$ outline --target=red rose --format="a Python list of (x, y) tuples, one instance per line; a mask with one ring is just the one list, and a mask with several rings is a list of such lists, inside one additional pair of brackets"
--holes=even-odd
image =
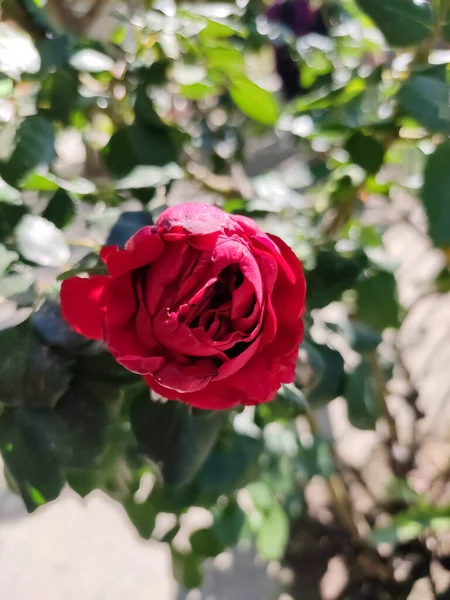
[(170, 208), (163, 212), (154, 226), (144, 227), (127, 242), (124, 250), (111, 246), (103, 248), (101, 255), (110, 275), (94, 275), (87, 278), (73, 277), (63, 282), (61, 291), (62, 313), (75, 331), (89, 338), (102, 340), (118, 362), (129, 370), (143, 375), (151, 389), (169, 399), (179, 399), (193, 406), (206, 409), (226, 409), (238, 404), (254, 405), (272, 399), (281, 384), (293, 381), (297, 352), (303, 333), (302, 315), (305, 302), (305, 282), (300, 261), (282, 240), (262, 232), (253, 221), (245, 217), (230, 215), (217, 208), (197, 203), (190, 203)]

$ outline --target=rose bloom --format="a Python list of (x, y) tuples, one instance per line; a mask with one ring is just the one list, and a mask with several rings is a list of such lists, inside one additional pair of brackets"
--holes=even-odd
[(226, 409), (239, 404), (253, 405), (273, 399), (280, 384), (293, 382), (298, 349), (303, 333), (302, 315), (305, 303), (305, 283), (301, 263), (290, 248), (279, 238), (262, 232), (250, 218), (228, 214), (218, 208), (197, 203), (189, 203), (169, 208), (161, 214), (155, 225), (142, 228), (126, 244), (123, 250), (114, 245), (103, 248), (100, 255), (107, 267), (109, 275), (93, 275), (88, 278), (72, 277), (63, 282), (61, 290), (62, 313), (73, 329), (88, 338), (102, 340), (118, 362), (129, 370), (142, 375), (152, 390), (169, 399), (178, 399), (198, 408), (211, 409)]

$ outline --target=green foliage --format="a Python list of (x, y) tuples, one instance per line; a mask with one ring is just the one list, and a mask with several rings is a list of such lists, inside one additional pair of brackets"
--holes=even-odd
[(450, 173), (449, 169), (450, 161), (450, 142), (447, 141), (438, 146), (435, 151), (428, 159), (425, 171), (422, 198), (428, 218), (429, 229), (429, 233), (435, 245), (439, 247), (446, 248), (450, 247), (450, 234), (448, 224), (450, 217)]
[(409, 46), (418, 44), (431, 35), (433, 24), (433, 14), (430, 5), (426, 2), (417, 2), (414, 0), (396, 0), (394, 3), (389, 0), (357, 0), (358, 4), (373, 20), (385, 36), (388, 43), (394, 47)]
[(360, 132), (355, 132), (347, 141), (345, 148), (349, 153), (351, 158), (354, 163), (359, 165), (371, 174), (378, 172), (382, 165), (385, 151), (382, 143), (381, 143), (375, 138), (364, 134)]
[[(66, 484), (82, 496), (100, 488), (122, 505), (140, 537), (155, 538), (155, 523), (160, 512), (174, 515), (177, 523), (160, 541), (170, 545), (175, 580), (188, 589), (202, 585), (201, 564), (251, 534), (263, 559), (282, 561), (290, 533), (290, 521), (300, 517), (309, 501), (305, 489), (312, 478), (321, 477), (340, 503), (334, 484), (341, 471), (333, 439), (321, 431), (316, 416), (338, 397), (346, 399), (350, 425), (379, 433), (379, 421), (388, 418), (385, 396), (390, 373), (385, 356), (397, 352), (396, 336), (408, 311), (400, 305), (396, 275), (385, 261), (383, 233), (396, 217), (395, 196), (398, 189), (422, 200), (432, 244), (450, 255), (450, 122), (448, 69), (441, 42), (450, 40), (450, 9), (445, 1), (367, 0), (317, 3), (331, 35), (296, 39), (288, 26), (257, 19), (267, 8), (266, 1), (176, 4), (171, 17), (154, 2), (131, 3), (110, 32), (99, 26), (100, 39), (91, 39), (82, 19), (58, 26), (43, 2), (3, 0), (0, 33), (0, 439), (0, 449), (9, 483), (23, 498), (29, 512), (56, 498)], [(140, 377), (122, 368), (100, 343), (89, 341), (72, 331), (64, 320), (57, 300), (60, 281), (74, 275), (107, 274), (97, 252), (103, 244), (123, 246), (136, 231), (153, 223), (165, 205), (198, 200), (214, 203), (230, 213), (253, 217), (263, 229), (282, 237), (303, 260), (307, 284), (304, 341), (300, 349), (294, 382), (283, 385), (272, 402), (230, 411), (202, 411), (152, 395)], [(437, 508), (399, 479), (388, 500), (402, 505), (375, 507), (392, 515), (389, 527), (372, 529), (368, 542), (398, 544), (449, 527), (448, 506)], [(174, 542), (186, 512), (194, 505), (208, 509), (212, 516), (212, 525), (191, 534), (189, 551), (181, 553)], [(282, 48), (292, 59), (291, 76), (304, 87), (292, 96), (276, 86), (286, 79), (273, 50)], [(432, 288), (443, 294), (450, 290), (449, 268), (445, 263)], [(144, 501), (139, 494), (142, 476), (151, 477), (154, 485)], [(391, 451), (397, 441), (390, 430), (385, 446)], [(342, 505), (332, 512), (342, 516)]]

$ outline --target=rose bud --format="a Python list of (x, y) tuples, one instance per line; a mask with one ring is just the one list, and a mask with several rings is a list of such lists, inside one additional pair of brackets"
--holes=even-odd
[(305, 306), (305, 281), (300, 261), (289, 247), (279, 238), (262, 232), (250, 218), (228, 214), (218, 208), (198, 203), (189, 203), (168, 208), (160, 215), (155, 225), (141, 228), (126, 244), (123, 250), (113, 246), (102, 248), (101, 256), (107, 267), (109, 275), (92, 275), (88, 278), (72, 277), (63, 282), (61, 290), (62, 314), (75, 331), (91, 339), (103, 341), (116, 360), (127, 369), (143, 376), (151, 389), (168, 399), (178, 399), (195, 407), (207, 409), (226, 409), (239, 404), (253, 405), (273, 399), (280, 385), (294, 381), (297, 355), (303, 332), (302, 314)]

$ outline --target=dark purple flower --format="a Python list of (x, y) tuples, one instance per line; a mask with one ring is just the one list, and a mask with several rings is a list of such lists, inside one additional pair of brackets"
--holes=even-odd
[(312, 31), (317, 15), (318, 10), (311, 7), (308, 0), (279, 0), (269, 8), (266, 14), (269, 20), (280, 23), (291, 30), (293, 34), (297, 37), (303, 36)]
[[(328, 35), (328, 29), (319, 10), (310, 6), (309, 0), (279, 0), (268, 9), (266, 15), (269, 20), (280, 24), (290, 30), (297, 38), (311, 33), (315, 33), (323, 35)], [(291, 100), (296, 96), (303, 94), (305, 91), (302, 87), (300, 81), (300, 70), (299, 66), (293, 59), (288, 45), (284, 42), (277, 41), (274, 46), (276, 66), (276, 70), (282, 81), (284, 94), (287, 100)]]

